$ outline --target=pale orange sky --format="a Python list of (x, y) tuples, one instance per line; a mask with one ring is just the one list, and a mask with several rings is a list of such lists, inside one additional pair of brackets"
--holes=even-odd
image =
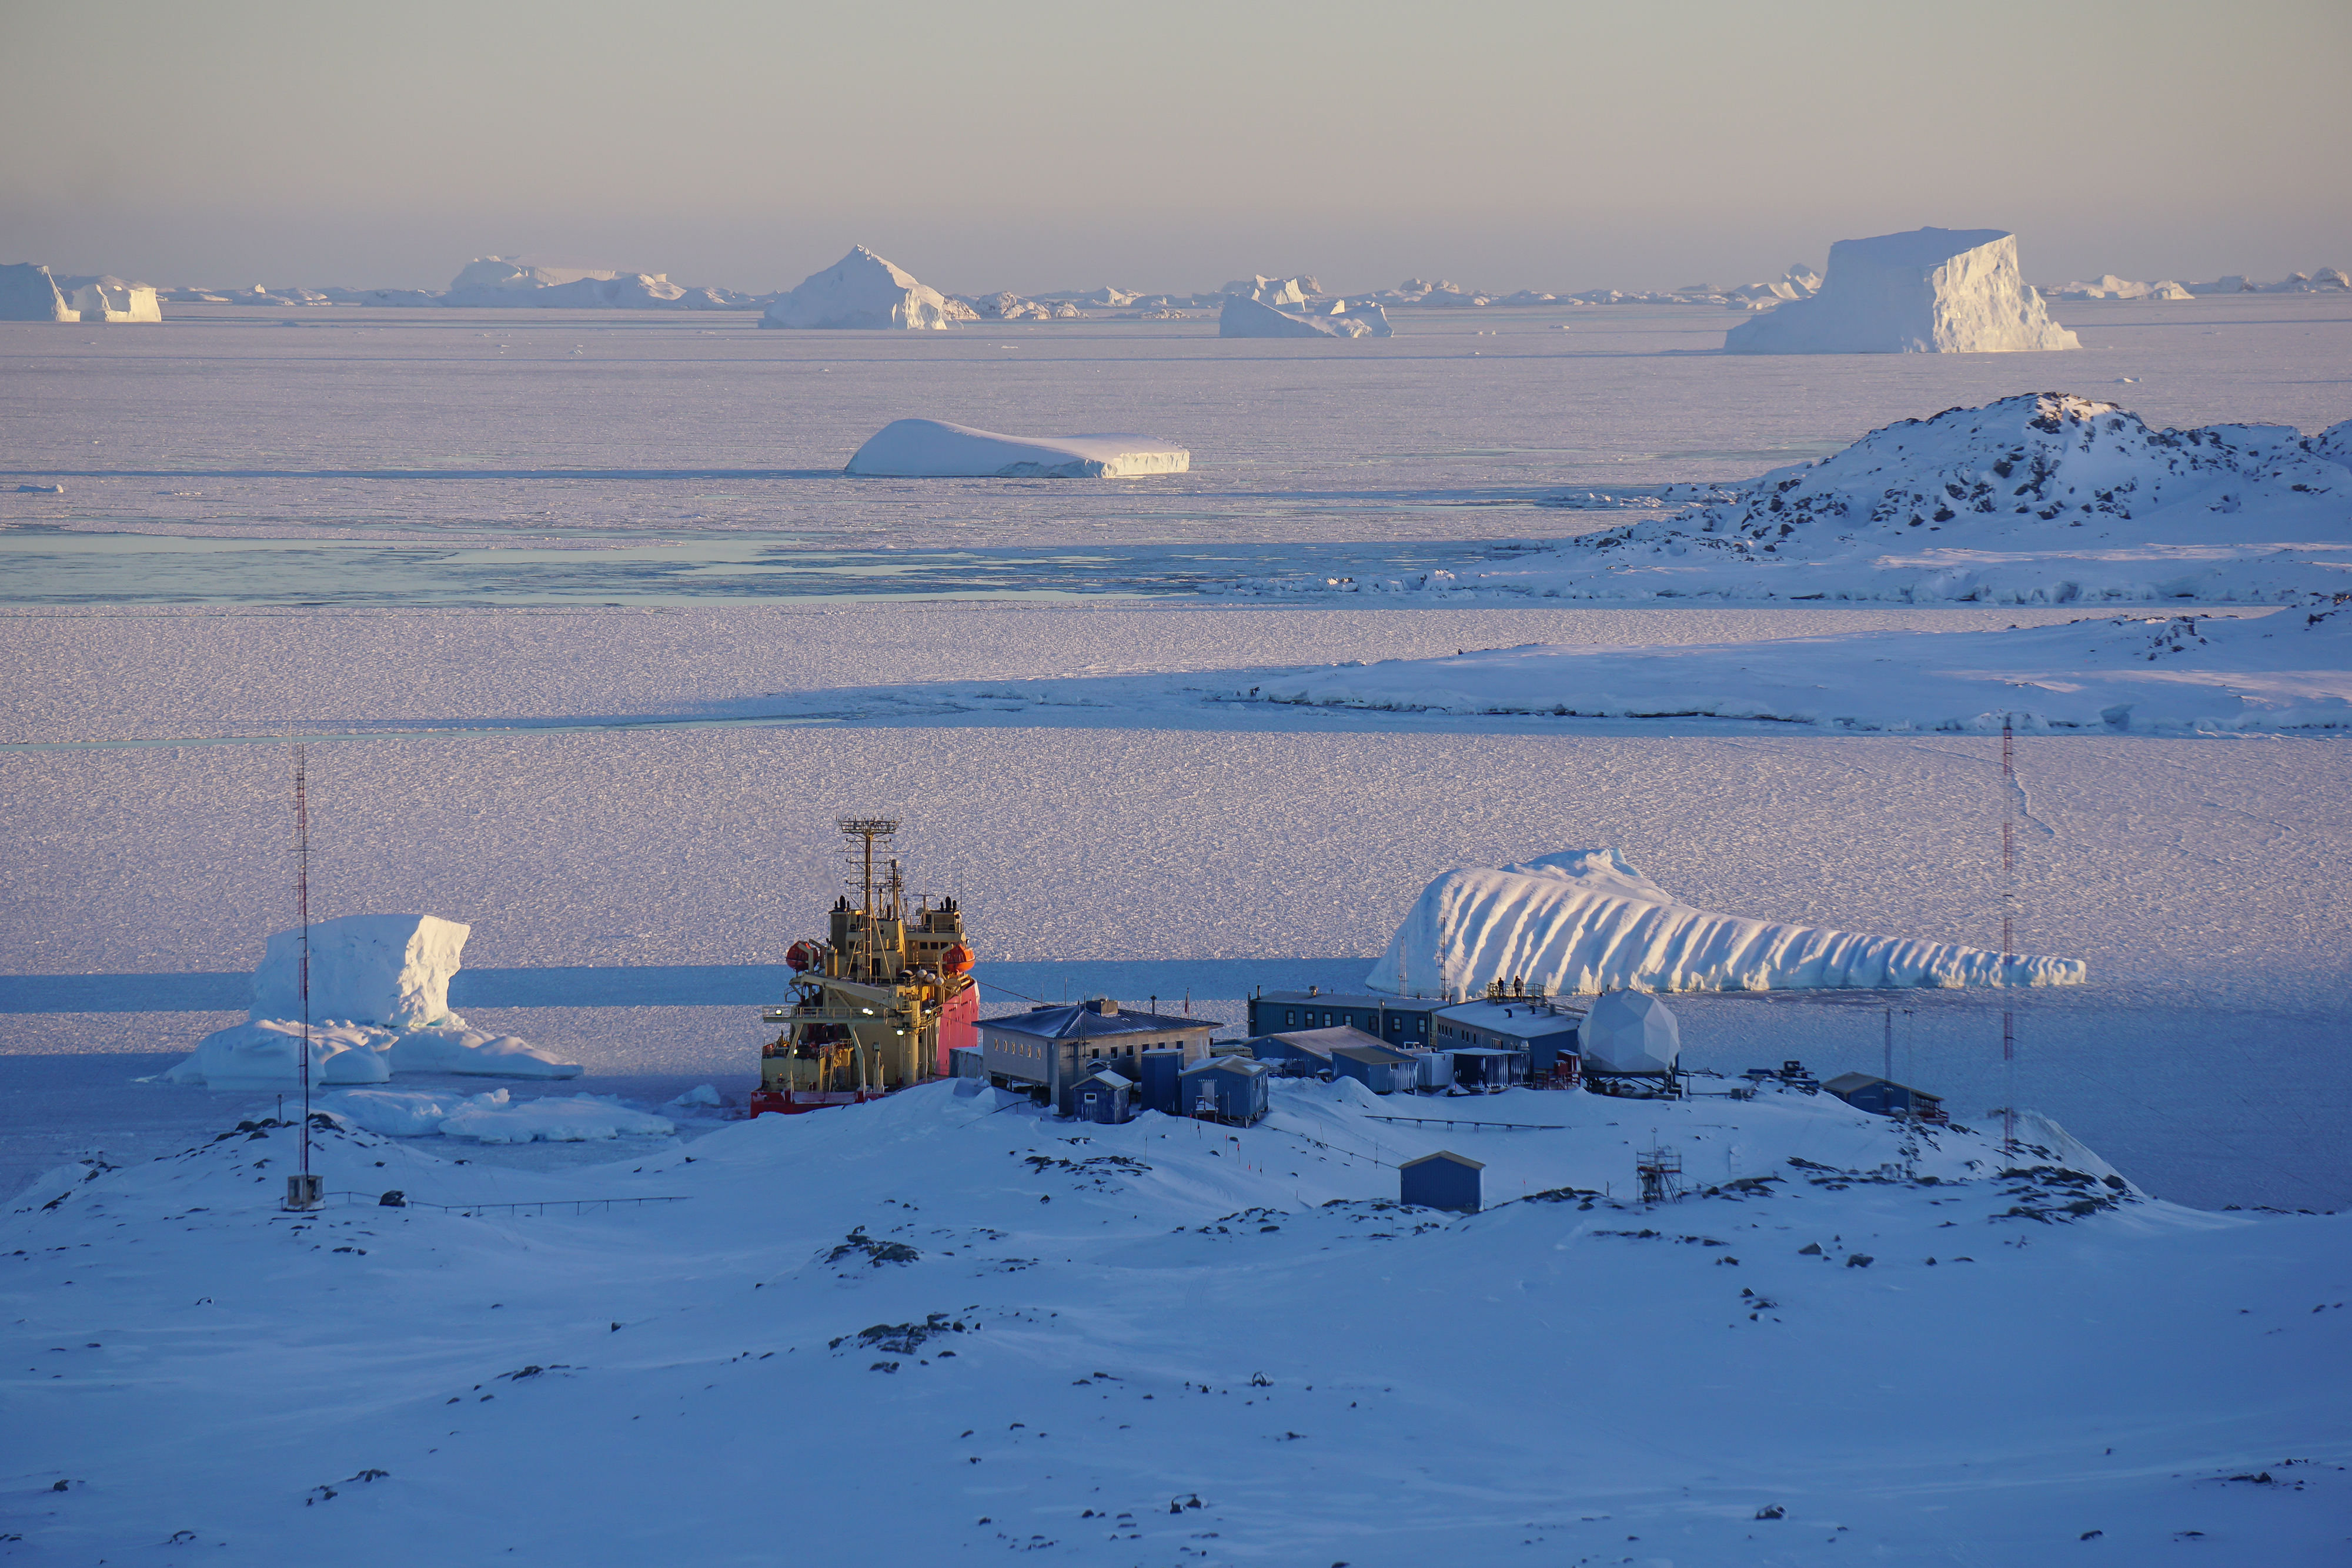
[(194, 9), (140, 2), (105, 9), (12, 5), (0, 27), (0, 258), (178, 283), (439, 287), (479, 254), (667, 272), (679, 282), (773, 290), (866, 243), (943, 289), (1207, 288), (1244, 271), (1312, 271), (1336, 289), (1384, 287), (1412, 273), (1496, 288), (1668, 287), (1769, 277), (1845, 237), (1930, 225), (2015, 229), (2029, 277), (2274, 276), (2352, 262), (2352, 190), (2339, 110), (2352, 55), (2352, 7), (2338, 0), (2112, 6), (1705, 0), (1677, 5), (1280, 4), (1129, 6), (1044, 0), (820, 8), (740, 3), (322, 5), (247, 0)]

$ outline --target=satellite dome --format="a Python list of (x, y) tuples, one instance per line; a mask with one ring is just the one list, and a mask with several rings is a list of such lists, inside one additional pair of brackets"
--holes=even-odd
[(1675, 1068), (1679, 1051), (1679, 1028), (1674, 1016), (1659, 998), (1650, 993), (1620, 990), (1605, 993), (1593, 1003), (1580, 1030), (1579, 1042), (1583, 1069), (1587, 1073), (1664, 1074)]

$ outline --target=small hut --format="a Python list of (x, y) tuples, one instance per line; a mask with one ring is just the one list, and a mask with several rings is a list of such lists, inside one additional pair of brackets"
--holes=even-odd
[(1477, 1213), (1483, 1207), (1483, 1163), (1448, 1151), (1442, 1151), (1402, 1164), (1399, 1168), (1400, 1201), (1405, 1205)]

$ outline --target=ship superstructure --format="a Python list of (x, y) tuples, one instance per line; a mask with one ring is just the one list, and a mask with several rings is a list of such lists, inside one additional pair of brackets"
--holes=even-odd
[[(857, 903), (844, 894), (830, 910), (827, 938), (793, 943), (785, 960), (795, 975), (791, 1003), (762, 1010), (762, 1020), (782, 1030), (762, 1051), (761, 1088), (751, 1098), (751, 1113), (789, 1113), (865, 1101), (949, 1072), (949, 1051), (977, 1045), (978, 989), (957, 901), (918, 899), (909, 910), (898, 861), (886, 853), (899, 823), (892, 819), (841, 819), (837, 826), (856, 845)], [(886, 852), (877, 868), (877, 844)]]

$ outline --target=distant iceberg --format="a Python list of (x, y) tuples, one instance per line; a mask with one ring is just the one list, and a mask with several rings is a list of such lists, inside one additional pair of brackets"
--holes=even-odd
[(1185, 473), (1189, 467), (1188, 449), (1137, 434), (1106, 434), (1057, 437), (1010, 436), (934, 420), (904, 419), (893, 422), (862, 445), (845, 469), (851, 476), (915, 477), (1117, 477)]
[(37, 264), (0, 265), (0, 320), (70, 323), (79, 319), (47, 267)]
[(1364, 982), (1376, 992), (1427, 996), (1482, 994), (1496, 981), (1551, 995), (1613, 990), (1691, 991), (2049, 986), (2084, 983), (2086, 966), (2079, 959), (2016, 956), (1918, 939), (1862, 935), (1705, 912), (1681, 903), (1639, 873), (1614, 848), (1562, 852), (1498, 869), (1459, 868), (1444, 873), (1425, 888)]
[(2013, 235), (2006, 231), (1927, 229), (1836, 243), (1832, 247), (1826, 277), (1816, 295), (1790, 301), (1734, 327), (1726, 339), (1726, 351), (1738, 353), (1852, 353), (2020, 351), (2079, 349), (2075, 336), (2051, 320), (2040, 295), (2021, 279)]
[(859, 245), (834, 266), (810, 277), (770, 304), (760, 324), (764, 328), (814, 329), (941, 329), (959, 318), (978, 319), (971, 308), (950, 300), (886, 259)]
[(1221, 311), (1219, 337), (1228, 339), (1390, 337), (1392, 331), (1381, 306), (1372, 305), (1350, 310), (1343, 299), (1285, 309), (1239, 295), (1228, 296)]

